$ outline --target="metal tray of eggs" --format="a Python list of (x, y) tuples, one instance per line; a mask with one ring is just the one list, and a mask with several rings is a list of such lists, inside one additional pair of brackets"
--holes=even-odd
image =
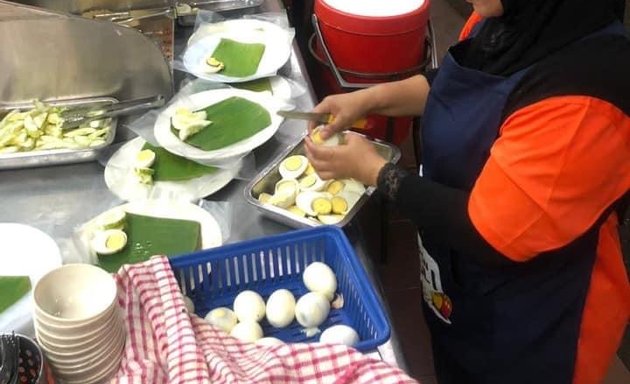
[[(305, 156), (303, 139), (282, 154), (249, 183), (245, 189), (245, 197), (248, 202), (256, 207), (264, 216), (294, 228), (314, 227), (325, 224), (342, 227), (348, 224), (374, 191), (374, 187), (366, 187), (354, 179), (322, 180), (317, 175)], [(397, 163), (401, 155), (400, 150), (392, 144), (376, 139), (371, 140), (377, 151), (390, 162)]]

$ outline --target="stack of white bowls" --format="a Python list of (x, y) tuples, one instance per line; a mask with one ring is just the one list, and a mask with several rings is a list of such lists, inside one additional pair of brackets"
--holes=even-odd
[(69, 384), (79, 383), (86, 384), (103, 382), (118, 371), (125, 344), (125, 330), (120, 308), (117, 301), (117, 286), (113, 276), (98, 267), (86, 264), (68, 264), (51, 271), (39, 280), (34, 290), (34, 322), (37, 339), (56, 377)]

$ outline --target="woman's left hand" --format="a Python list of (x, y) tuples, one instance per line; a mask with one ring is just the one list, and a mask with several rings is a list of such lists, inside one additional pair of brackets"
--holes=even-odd
[(305, 139), (305, 143), (306, 155), (320, 177), (325, 180), (332, 179), (354, 178), (366, 185), (376, 186), (379, 171), (387, 162), (384, 158), (380, 156), (372, 144), (366, 139), (360, 135), (348, 131), (345, 136), (345, 143), (335, 146), (326, 146), (314, 144), (308, 135)]

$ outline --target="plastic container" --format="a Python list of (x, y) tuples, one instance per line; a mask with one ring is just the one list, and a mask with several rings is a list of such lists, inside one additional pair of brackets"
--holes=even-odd
[[(365, 272), (343, 231), (335, 226), (322, 226), (242, 242), (174, 258), (170, 262), (181, 289), (193, 302), (197, 315), (204, 316), (212, 309), (223, 306), (231, 308), (236, 295), (247, 288), (257, 292), (266, 300), (276, 290), (282, 288), (290, 290), (297, 299), (308, 292), (302, 281), (302, 272), (311, 262), (320, 261), (326, 263), (335, 273), (338, 283), (337, 293), (343, 295), (344, 305), (339, 309), (332, 309), (326, 321), (319, 327), (322, 331), (333, 325), (344, 324), (353, 327), (359, 334), (360, 342), (353, 347), (363, 352), (372, 351), (390, 338), (390, 328), (385, 313)], [(308, 338), (303, 332), (303, 327), (294, 320), (287, 328), (277, 329), (263, 320), (261, 324), (265, 336), (274, 336), (286, 342), (318, 342), (319, 334)]]
[[(360, 2), (349, 0), (316, 0), (314, 8), (314, 34), (309, 41), (309, 50), (319, 65), (313, 73), (313, 81), (318, 97), (322, 100), (326, 95), (341, 93), (378, 83), (403, 79), (419, 73), (425, 65), (425, 48), (429, 15), (429, 0), (409, 0), (390, 2), (375, 0)], [(365, 133), (372, 137), (399, 144), (403, 142), (411, 130), (413, 123), (412, 119), (404, 117), (388, 119), (382, 116), (369, 116), (374, 128)]]

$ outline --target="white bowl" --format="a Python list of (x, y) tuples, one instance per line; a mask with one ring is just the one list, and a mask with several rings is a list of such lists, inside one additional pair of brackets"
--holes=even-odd
[(124, 327), (122, 320), (118, 314), (114, 313), (110, 320), (97, 329), (91, 330), (90, 332), (73, 336), (59, 336), (49, 332), (46, 328), (42, 327), (35, 320), (37, 339), (49, 349), (53, 349), (60, 352), (71, 352), (77, 350), (84, 350), (88, 348), (92, 345), (100, 342), (104, 339), (110, 338), (114, 334), (120, 329)]
[(89, 264), (67, 264), (48, 273), (36, 284), (34, 291), (34, 301), (37, 317), (49, 323), (65, 326), (79, 325), (95, 321), (107, 311), (117, 299), (117, 285), (112, 275), (100, 268)]
[(117, 314), (120, 310), (117, 301), (114, 301), (110, 307), (95, 317), (89, 322), (80, 323), (77, 325), (63, 325), (56, 322), (52, 322), (44, 315), (40, 309), (35, 308), (34, 319), (35, 328), (36, 327), (45, 331), (44, 332), (59, 338), (79, 339), (83, 338), (87, 335), (92, 333), (96, 330), (103, 329)]
[(124, 351), (125, 344), (124, 340), (121, 344), (101, 355), (96, 358), (91, 366), (87, 368), (78, 369), (75, 367), (56, 367), (54, 363), (51, 362), (51, 366), (57, 377), (63, 379), (65, 383), (75, 382), (79, 383), (100, 382), (111, 375), (118, 370)]
[(78, 351), (72, 354), (66, 354), (62, 355), (58, 354), (54, 350), (50, 350), (43, 346), (42, 347), (49, 363), (59, 370), (84, 370), (89, 368), (100, 362), (102, 357), (107, 355), (111, 352), (120, 349), (125, 342), (126, 336), (122, 330), (109, 338), (105, 339), (92, 350)]

